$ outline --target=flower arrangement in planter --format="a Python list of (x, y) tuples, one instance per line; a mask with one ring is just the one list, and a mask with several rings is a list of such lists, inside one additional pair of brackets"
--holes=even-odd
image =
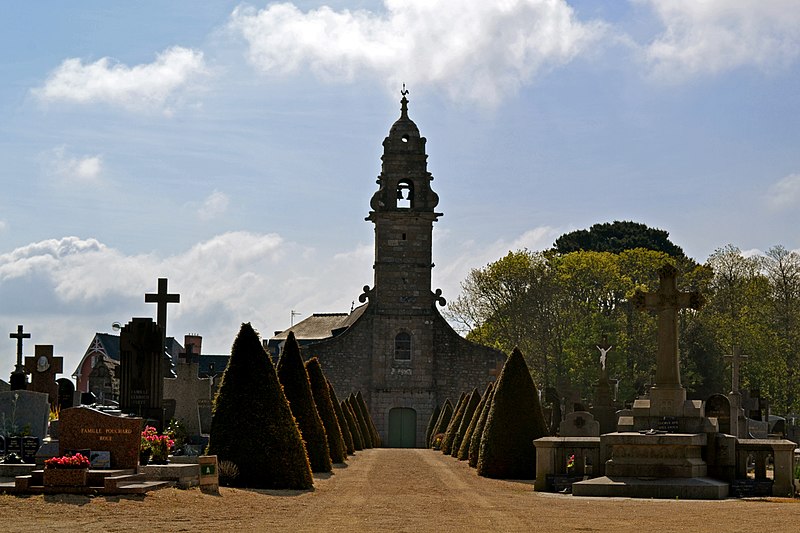
[(167, 435), (159, 435), (155, 427), (150, 426), (146, 426), (141, 434), (140, 455), (140, 464), (167, 464), (170, 450), (174, 445), (174, 441)]
[(573, 453), (568, 459), (566, 465), (566, 467), (567, 475), (571, 475), (574, 473), (575, 467), (575, 456)]
[(79, 453), (70, 456), (66, 455), (45, 460), (44, 479), (44, 485), (49, 486), (82, 486), (87, 484), (87, 475), (90, 464), (89, 459)]

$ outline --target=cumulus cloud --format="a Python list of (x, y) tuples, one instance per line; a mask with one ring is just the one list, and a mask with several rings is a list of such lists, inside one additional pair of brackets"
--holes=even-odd
[(103, 168), (103, 158), (99, 155), (74, 156), (67, 153), (66, 147), (61, 146), (56, 148), (46, 155), (47, 165), (52, 173), (63, 178), (68, 181), (89, 184), (96, 184), (100, 182)]
[(186, 88), (199, 76), (207, 72), (202, 52), (176, 46), (159, 53), (153, 63), (128, 66), (106, 57), (91, 63), (85, 63), (79, 58), (66, 59), (50, 75), (43, 86), (31, 92), (45, 103), (68, 102), (83, 104), (100, 103), (120, 106), (131, 109), (164, 109), (180, 89)]
[(770, 208), (777, 211), (796, 206), (800, 206), (800, 174), (792, 174), (783, 178), (770, 186), (767, 191), (766, 198), (767, 203)]
[(678, 81), (695, 74), (713, 74), (744, 66), (753, 66), (766, 69), (795, 62), (800, 54), (800, 11), (797, 0), (703, 0), (635, 0), (641, 3), (649, 5), (664, 25), (664, 32), (646, 47), (646, 54), (653, 67), (653, 74), (658, 77)]
[(225, 213), (226, 212), (230, 202), (229, 196), (215, 189), (205, 200), (198, 214), (199, 217), (204, 220), (211, 220)]
[(577, 20), (571, 7), (563, 0), (509, 0), (502, 2), (477, 2), (473, 0), (455, 0), (435, 2), (428, 0), (384, 0), (384, 12), (334, 10), (326, 6), (304, 12), (291, 3), (272, 4), (260, 11), (250, 7), (239, 7), (231, 14), (230, 27), (248, 42), (250, 63), (265, 73), (281, 75), (306, 67), (324, 79), (349, 81), (366, 75), (382, 80), (396, 88), (403, 81), (413, 85), (435, 85), (443, 87), (454, 100), (464, 98), (493, 105), (547, 69), (567, 63), (596, 43), (607, 27), (599, 21), (584, 23)]

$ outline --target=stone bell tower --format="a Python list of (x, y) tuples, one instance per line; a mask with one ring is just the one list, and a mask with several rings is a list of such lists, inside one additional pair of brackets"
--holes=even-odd
[(392, 126), (388, 135), (383, 142), (382, 171), (377, 181), (379, 188), (370, 201), (371, 210), (367, 219), (375, 223), (375, 244), (374, 287), (368, 296), (377, 314), (429, 314), (438, 295), (431, 293), (432, 245), (433, 223), (443, 214), (434, 212), (440, 198), (431, 188), (432, 175), (427, 171), (426, 139), (421, 136), (418, 128), (408, 115), (407, 92), (404, 88), (401, 103), (401, 116)]

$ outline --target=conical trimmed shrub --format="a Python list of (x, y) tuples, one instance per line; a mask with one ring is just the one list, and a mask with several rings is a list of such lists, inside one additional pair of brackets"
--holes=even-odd
[(496, 382), (494, 388), (488, 394), (479, 419), (473, 432), (471, 439), (468, 460), (469, 458), (469, 466), (473, 468), (477, 467), (478, 460), (479, 456), (480, 444), (485, 426), (486, 420), (490, 411), (496, 387)]
[(493, 387), (492, 383), (489, 383), (483, 396), (473, 412), (472, 418), (462, 439), (456, 456), (460, 460), (464, 460), (468, 459), (472, 436), (480, 418), (483, 408), (491, 394)]
[(313, 480), (305, 447), (271, 360), (264, 350), (258, 335), (250, 324), (243, 324), (232, 346), (229, 362), (223, 374), (213, 406), (209, 443), (205, 453), (217, 455), (219, 461), (229, 461), (237, 467), (239, 474), (229, 482), (236, 486), (257, 488), (306, 490), (313, 486)]
[(451, 445), (451, 450), (450, 455), (453, 457), (457, 457), (461, 443), (472, 420), (475, 411), (482, 398), (477, 389), (473, 389), (465, 405), (464, 413), (460, 424), (454, 435)]
[(366, 450), (374, 447), (372, 440), (371, 433), (368, 428), (362, 412), (354, 394), (352, 393), (348, 396), (347, 401), (353, 413), (359, 428), (363, 445)]
[(464, 414), (469, 397), (466, 393), (462, 393), (460, 401), (447, 428), (440, 448), (443, 454), (450, 455), (453, 440)]
[(356, 394), (356, 399), (363, 414), (372, 438), (373, 447), (381, 447), (381, 439), (365, 401), (360, 390)]
[(318, 359), (314, 357), (305, 363), (313, 398), (326, 433), (329, 449), (330, 458), (332, 463), (343, 463), (346, 458), (345, 445), (333, 405), (331, 400), (327, 381), (324, 375)]
[(430, 446), (430, 442), (432, 434), (432, 432), (441, 413), (441, 406), (437, 404), (434, 409), (432, 413), (426, 428), (426, 432), (425, 439), (426, 446)]
[(340, 401), (340, 406), (345, 417), (353, 439), (353, 443), (355, 451), (360, 451), (364, 449), (364, 444), (359, 425), (350, 405), (347, 399)]
[(428, 445), (430, 448), (441, 449), (435, 445), (436, 436), (445, 432), (454, 412), (454, 408), (450, 399), (446, 399), (444, 404), (443, 404), (439, 418), (436, 423), (432, 432)]
[(277, 364), (277, 373), (302, 436), (307, 451), (312, 472), (330, 472), (332, 468), (326, 433), (314, 401), (307, 374), (294, 333), (290, 331)]
[(533, 440), (547, 436), (547, 428), (542, 411), (536, 387), (532, 379), (527, 365), (521, 352), (516, 348), (503, 367), (498, 380), (491, 409), (488, 416), (481, 441), (477, 468), (479, 476), (503, 479), (535, 479), (536, 461), (536, 454)]
[(355, 453), (355, 449), (352, 434), (348, 423), (337, 397), (334, 389), (330, 381), (327, 381), (331, 402), (334, 409), (339, 426), (341, 431), (347, 454), (351, 455)]

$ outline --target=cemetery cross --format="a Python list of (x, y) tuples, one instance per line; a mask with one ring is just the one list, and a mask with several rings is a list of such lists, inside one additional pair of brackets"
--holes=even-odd
[(168, 278), (158, 278), (158, 292), (154, 294), (152, 293), (145, 293), (145, 303), (157, 303), (157, 325), (161, 328), (163, 341), (162, 346), (166, 346), (167, 304), (180, 302), (180, 294), (168, 294)]
[(16, 390), (25, 389), (27, 386), (27, 381), (25, 369), (23, 363), (23, 339), (31, 338), (31, 334), (24, 332), (23, 325), (18, 325), (17, 333), (10, 333), (9, 337), (17, 340), (17, 360), (16, 365), (10, 380), (11, 390)]
[(741, 359), (745, 359), (749, 356), (741, 353), (741, 347), (738, 345), (734, 345), (732, 354), (728, 355), (724, 355), (724, 359), (731, 359), (732, 375), (732, 382), (731, 393), (739, 393), (739, 374)]

